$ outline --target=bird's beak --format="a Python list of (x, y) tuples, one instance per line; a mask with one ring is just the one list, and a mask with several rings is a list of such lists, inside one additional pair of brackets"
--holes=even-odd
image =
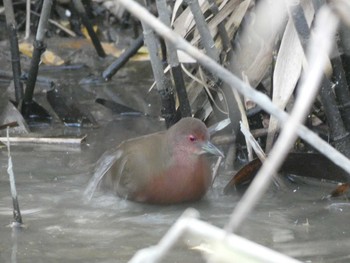
[(203, 153), (207, 153), (219, 156), (224, 157), (224, 154), (215, 146), (209, 141), (206, 142), (204, 142), (201, 146), (202, 151), (203, 149)]

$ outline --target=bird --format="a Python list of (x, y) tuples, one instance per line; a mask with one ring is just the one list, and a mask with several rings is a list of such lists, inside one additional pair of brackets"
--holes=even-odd
[(110, 189), (114, 193), (121, 198), (143, 203), (166, 205), (200, 200), (206, 193), (212, 182), (212, 174), (209, 159), (208, 161), (207, 154), (219, 156), (224, 156), (222, 152), (209, 141), (210, 137), (208, 129), (202, 121), (198, 119), (190, 117), (186, 117), (181, 119), (167, 130), (127, 140), (121, 143), (113, 153), (105, 156), (105, 163), (100, 174), (95, 175), (95, 183), (101, 179), (103, 187)]

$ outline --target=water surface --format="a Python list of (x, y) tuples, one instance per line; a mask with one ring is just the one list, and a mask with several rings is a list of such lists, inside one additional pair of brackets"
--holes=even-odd
[[(127, 262), (137, 250), (156, 244), (186, 208), (191, 207), (199, 211), (202, 219), (218, 227), (223, 227), (228, 221), (231, 213), (241, 196), (239, 192), (226, 196), (222, 194), (223, 188), (230, 178), (221, 172), (214, 186), (201, 202), (167, 206), (159, 206), (140, 204), (120, 199), (110, 194), (97, 191), (89, 203), (84, 198), (83, 193), (93, 172), (96, 162), (105, 150), (116, 147), (122, 140), (164, 129), (164, 122), (156, 118), (119, 116), (93, 102), (96, 97), (110, 98), (154, 115), (159, 112), (159, 101), (156, 91), (146, 93), (153, 80), (150, 76), (149, 64), (143, 64), (141, 70), (131, 68), (109, 83), (89, 85), (78, 85), (81, 78), (89, 74), (85, 71), (73, 71), (54, 74), (57, 79), (65, 79), (65, 83), (59, 83), (58, 87), (64, 89), (75, 98), (90, 108), (100, 126), (93, 128), (65, 128), (55, 116), (53, 128), (46, 129), (46, 133), (59, 133), (73, 136), (87, 134), (87, 140), (80, 146), (13, 145), (11, 149), (23, 219), (26, 227), (15, 232), (9, 225), (12, 221), (12, 204), (7, 173), (7, 150), (2, 148), (0, 154), (1, 173), (0, 180), (0, 262)], [(346, 199), (322, 200), (336, 185), (332, 183), (308, 179), (292, 183), (287, 182), (287, 189), (277, 191), (272, 186), (243, 225), (238, 234), (266, 246), (306, 262), (349, 262), (350, 252), (350, 229), (348, 225), (350, 214), (350, 207)], [(169, 256), (165, 262), (203, 262), (202, 254), (189, 248), (183, 243), (179, 243)], [(38, 100), (45, 101), (44, 95), (38, 94)]]

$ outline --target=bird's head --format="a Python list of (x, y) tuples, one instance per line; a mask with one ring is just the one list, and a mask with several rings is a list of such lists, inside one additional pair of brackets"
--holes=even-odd
[(167, 138), (170, 143), (174, 149), (181, 152), (191, 154), (200, 155), (208, 153), (214, 155), (220, 156), (224, 156), (222, 152), (209, 141), (210, 137), (208, 130), (204, 123), (198, 119), (189, 117), (182, 119), (168, 130), (168, 134)]

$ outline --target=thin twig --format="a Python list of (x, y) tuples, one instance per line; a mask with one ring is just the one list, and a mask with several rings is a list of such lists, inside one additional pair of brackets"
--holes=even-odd
[[(73, 37), (74, 37), (78, 36), (71, 30), (67, 28), (66, 28), (57, 22), (51, 19), (49, 19), (48, 22), (54, 25), (69, 35)], [(39, 16), (41, 15), (34, 11), (31, 11), (31, 13), (37, 16)]]

